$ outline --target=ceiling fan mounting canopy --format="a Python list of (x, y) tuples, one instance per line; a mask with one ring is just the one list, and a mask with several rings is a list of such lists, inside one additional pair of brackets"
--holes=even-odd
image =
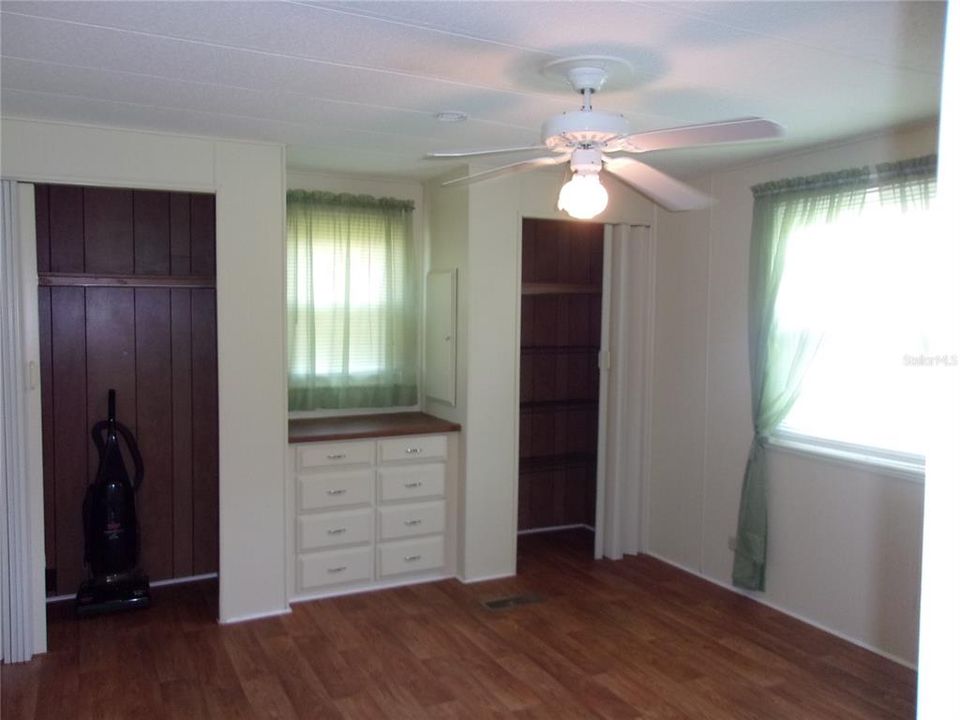
[(623, 58), (601, 55), (580, 55), (551, 61), (542, 67), (542, 74), (549, 78), (568, 82), (578, 92), (589, 90), (596, 92), (603, 88), (618, 90), (632, 85), (634, 72), (632, 64)]
[(582, 93), (587, 91), (596, 92), (600, 90), (605, 83), (609, 73), (603, 67), (581, 66), (572, 66), (567, 71), (567, 78), (571, 85), (577, 90)]

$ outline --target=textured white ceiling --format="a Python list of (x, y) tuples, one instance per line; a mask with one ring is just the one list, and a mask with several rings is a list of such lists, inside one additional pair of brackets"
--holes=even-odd
[[(540, 74), (543, 64), (560, 57), (589, 53), (622, 56), (636, 67), (631, 87), (599, 94), (594, 107), (625, 113), (637, 131), (758, 114), (785, 124), (789, 135), (783, 142), (665, 152), (649, 155), (650, 164), (683, 175), (826, 141), (937, 117), (945, 2), (919, 2), (21, 2), (5, 0), (0, 5), (0, 84), (3, 115), (284, 142), (290, 165), (329, 171), (425, 178), (445, 171), (451, 162), (424, 160), (426, 151), (538, 143), (540, 123), (548, 116), (580, 105), (572, 91)], [(471, 119), (460, 124), (438, 123), (433, 116), (442, 109), (466, 111)]]

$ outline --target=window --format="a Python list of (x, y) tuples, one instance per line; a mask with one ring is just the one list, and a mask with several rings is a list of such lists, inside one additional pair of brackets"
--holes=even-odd
[(768, 528), (766, 447), (771, 438), (780, 443), (802, 439), (804, 446), (823, 453), (860, 458), (914, 472), (921, 466), (927, 415), (938, 378), (924, 370), (936, 363), (955, 364), (958, 348), (944, 347), (951, 323), (945, 296), (955, 270), (947, 258), (948, 239), (933, 225), (929, 211), (935, 190), (936, 156), (877, 166), (873, 174), (867, 167), (753, 186), (754, 200), (749, 262), (748, 331), (753, 432), (741, 493), (732, 581), (740, 588), (764, 590)]
[(814, 441), (829, 450), (865, 455), (879, 462), (922, 461), (926, 432), (923, 419), (930, 414), (929, 403), (939, 380), (936, 367), (958, 364), (957, 348), (948, 346), (952, 309), (942, 298), (956, 271), (947, 261), (947, 243), (953, 241), (935, 230), (929, 204), (936, 187), (931, 163), (925, 172), (898, 173), (855, 195), (857, 199), (808, 224), (802, 222), (790, 231), (775, 309), (777, 332), (787, 334), (806, 333), (817, 345), (809, 360), (797, 397), (776, 431), (781, 439)]
[(418, 297), (416, 250), (412, 234), (412, 202), (391, 199), (295, 190), (287, 193), (287, 285), (289, 409), (294, 411), (409, 406), (417, 404), (417, 319)]

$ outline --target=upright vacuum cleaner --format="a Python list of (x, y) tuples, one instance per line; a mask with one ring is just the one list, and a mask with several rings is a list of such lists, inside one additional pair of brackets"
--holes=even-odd
[[(83, 518), (85, 538), (85, 563), (90, 567), (91, 577), (81, 585), (76, 598), (77, 615), (86, 616), (133, 608), (144, 608), (150, 605), (149, 580), (139, 569), (139, 531), (135, 503), (135, 494), (143, 482), (144, 470), (142, 458), (133, 433), (116, 419), (115, 390), (110, 388), (108, 395), (108, 419), (94, 424), (91, 433), (99, 454), (99, 464), (95, 480), (87, 489), (83, 505)], [(134, 477), (131, 482), (120, 446), (120, 437), (124, 440), (135, 467)]]

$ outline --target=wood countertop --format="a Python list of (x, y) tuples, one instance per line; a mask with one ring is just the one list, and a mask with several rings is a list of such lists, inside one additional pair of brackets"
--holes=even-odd
[(421, 412), (406, 412), (311, 419), (292, 419), (288, 421), (288, 443), (297, 443), (370, 438), (454, 432), (462, 429), (459, 424), (445, 420)]

